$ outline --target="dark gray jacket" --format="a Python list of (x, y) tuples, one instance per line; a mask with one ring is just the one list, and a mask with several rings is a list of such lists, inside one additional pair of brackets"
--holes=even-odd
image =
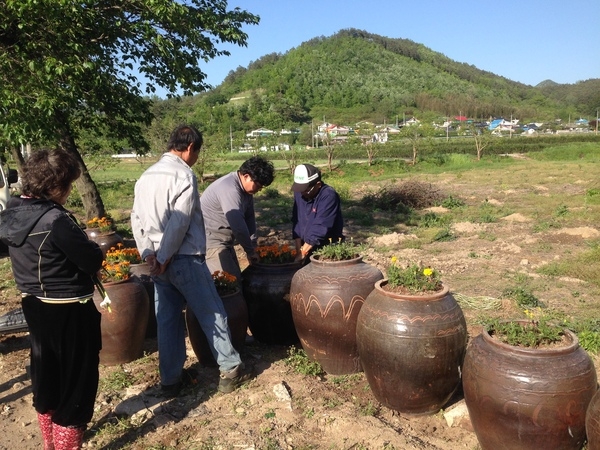
[(103, 255), (99, 246), (88, 238), (72, 215), (60, 205), (47, 200), (14, 197), (10, 201), (7, 209), (0, 213), (0, 239), (8, 245), (14, 275), (17, 286), (22, 293), (33, 295), (45, 301), (55, 302), (74, 301), (91, 297), (95, 288), (91, 277), (102, 268)]

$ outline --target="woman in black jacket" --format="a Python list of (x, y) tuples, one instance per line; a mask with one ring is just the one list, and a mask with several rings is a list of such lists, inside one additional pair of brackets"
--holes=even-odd
[(0, 214), (0, 238), (9, 245), (9, 252), (16, 284), (22, 294), (22, 308), (29, 328), (31, 345), (31, 374), (34, 406), (37, 412), (44, 443), (44, 449), (80, 449), (86, 425), (92, 418), (99, 377), (98, 367), (101, 344), (100, 315), (92, 300), (94, 285), (92, 277), (102, 267), (103, 255), (98, 245), (88, 239), (73, 216), (63, 207), (71, 191), (72, 183), (81, 175), (78, 161), (70, 154), (59, 149), (35, 151), (24, 164), (22, 178), (22, 195), (11, 199), (6, 210)]

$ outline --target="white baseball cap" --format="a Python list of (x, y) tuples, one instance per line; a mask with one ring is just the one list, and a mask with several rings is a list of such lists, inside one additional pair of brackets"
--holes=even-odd
[(314, 166), (310, 164), (301, 164), (296, 167), (294, 173), (294, 182), (291, 189), (295, 192), (303, 192), (311, 186), (321, 179), (321, 174), (319, 170)]

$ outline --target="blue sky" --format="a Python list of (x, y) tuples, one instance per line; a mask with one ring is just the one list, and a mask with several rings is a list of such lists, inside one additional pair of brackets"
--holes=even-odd
[(284, 53), (310, 39), (320, 36), (328, 37), (345, 28), (355, 28), (390, 38), (405, 38), (424, 45), (453, 59), (525, 84), (534, 85), (548, 79), (561, 83), (573, 83), (591, 78), (600, 78), (600, 12), (595, 0), (587, 2), (569, 2), (562, 0), (530, 0), (526, 2), (511, 0), (501, 2), (468, 0), (464, 1), (424, 0), (416, 1), (376, 2), (349, 0), (239, 0), (228, 2), (229, 8), (239, 7), (261, 17), (259, 25), (244, 27), (248, 37), (248, 47), (222, 46), (231, 52), (231, 56), (218, 58), (200, 65), (212, 86), (220, 84), (230, 71), (240, 66), (247, 67), (250, 62), (270, 53)]

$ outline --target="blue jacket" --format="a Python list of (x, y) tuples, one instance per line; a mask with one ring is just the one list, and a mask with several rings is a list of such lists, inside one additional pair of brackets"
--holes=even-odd
[(335, 243), (344, 238), (343, 233), (343, 219), (341, 211), (341, 203), (340, 198), (336, 191), (329, 185), (324, 184), (315, 198), (308, 201), (304, 199), (300, 193), (294, 193), (294, 204), (292, 214), (292, 222), (293, 226), (292, 233), (294, 239), (298, 238), (316, 248), (329, 244), (330, 240)]

